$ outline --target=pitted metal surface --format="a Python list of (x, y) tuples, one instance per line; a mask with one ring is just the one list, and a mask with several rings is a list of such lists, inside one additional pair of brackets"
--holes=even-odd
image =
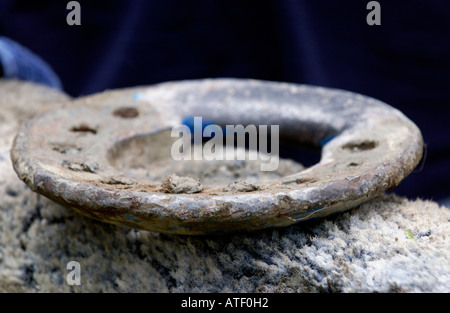
[[(30, 121), (19, 131), (12, 148), (11, 155), (17, 175), (33, 190), (89, 216), (107, 222), (147, 230), (183, 234), (212, 234), (236, 231), (248, 231), (271, 227), (281, 227), (312, 218), (320, 217), (352, 208), (396, 186), (416, 167), (422, 156), (422, 136), (417, 126), (397, 110), (375, 99), (340, 90), (292, 84), (250, 80), (226, 79), (209, 79), (166, 83), (153, 86), (109, 91), (75, 100), (72, 105), (52, 111)], [(190, 166), (168, 161), (172, 142), (170, 131), (173, 126), (181, 124), (185, 116), (198, 116), (219, 125), (280, 125), (280, 137), (302, 144), (322, 146), (321, 162), (310, 168), (284, 176), (267, 176), (267, 180), (233, 183), (227, 186), (194, 182), (195, 188), (181, 188), (176, 194), (170, 177), (164, 180), (164, 171), (157, 172), (162, 167), (176, 174), (180, 165), (185, 173)]]

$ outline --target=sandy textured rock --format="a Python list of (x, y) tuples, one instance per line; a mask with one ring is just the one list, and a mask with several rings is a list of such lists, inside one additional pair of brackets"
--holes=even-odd
[[(43, 94), (52, 96), (46, 88), (12, 82), (0, 82), (0, 128), (2, 132), (0, 163), (0, 292), (87, 292), (145, 291), (152, 292), (354, 292), (362, 291), (399, 292), (450, 292), (450, 210), (430, 201), (405, 199), (393, 195), (380, 197), (345, 213), (280, 229), (218, 237), (187, 237), (154, 233), (113, 226), (96, 221), (80, 215), (30, 191), (15, 175), (7, 152), (11, 142), (13, 132), (22, 121), (46, 106), (51, 107), (51, 101), (38, 99)], [(70, 260), (81, 264), (81, 286), (69, 286), (65, 279), (69, 271), (65, 267)], [(64, 97), (55, 93), (54, 97)]]

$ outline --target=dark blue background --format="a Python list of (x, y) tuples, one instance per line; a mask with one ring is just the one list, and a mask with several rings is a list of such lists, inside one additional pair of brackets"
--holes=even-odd
[(196, 1), (181, 0), (81, 1), (81, 26), (67, 26), (67, 1), (0, 0), (0, 34), (23, 44), (47, 61), (61, 78), (65, 91), (74, 96), (78, 96), (113, 88), (150, 84), (172, 80), (212, 77), (239, 77), (312, 84), (349, 90), (377, 98), (401, 110), (421, 128), (427, 148), (427, 156), (423, 169), (412, 174), (395, 189), (396, 193), (414, 198), (418, 196), (438, 200), (450, 195), (450, 7), (447, 1), (381, 1), (381, 26), (368, 26), (366, 21), (368, 1), (354, 0), (293, 0), (255, 1), (212, 0)]

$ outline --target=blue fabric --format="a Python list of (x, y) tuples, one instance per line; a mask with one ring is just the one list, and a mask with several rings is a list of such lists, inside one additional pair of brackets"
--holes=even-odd
[(59, 78), (49, 66), (39, 57), (26, 48), (10, 39), (0, 36), (0, 65), (2, 69), (3, 76), (7, 78), (16, 78), (43, 84), (56, 88), (61, 89), (61, 83)]
[[(117, 0), (81, 1), (81, 26), (67, 26), (67, 1), (44, 0), (40, 1), (4, 0), (0, 2), (0, 34), (20, 42), (47, 61), (62, 79), (66, 91), (74, 97), (113, 88), (151, 84), (165, 81), (211, 77), (241, 77), (311, 84), (344, 89), (364, 94), (381, 100), (397, 108), (416, 123), (422, 131), (427, 148), (427, 155), (423, 169), (418, 169), (392, 191), (401, 195), (439, 199), (450, 195), (450, 90), (450, 2), (439, 0), (379, 1), (381, 5), (381, 26), (368, 26), (366, 22), (368, 0), (276, 0), (270, 1), (186, 0)], [(305, 161), (306, 152), (289, 147), (287, 156), (311, 165), (310, 159)]]

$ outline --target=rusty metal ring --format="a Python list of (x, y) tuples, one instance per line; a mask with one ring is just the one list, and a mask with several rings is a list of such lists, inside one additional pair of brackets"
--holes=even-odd
[[(11, 155), (16, 173), (31, 189), (53, 200), (94, 218), (107, 222), (147, 230), (183, 234), (208, 234), (286, 226), (301, 221), (349, 209), (394, 187), (415, 168), (422, 156), (422, 138), (419, 128), (399, 111), (384, 103), (368, 97), (340, 90), (293, 84), (251, 80), (227, 79), (209, 79), (165, 83), (153, 86), (110, 91), (78, 99), (71, 105), (45, 114), (28, 122), (19, 132), (14, 141)], [(117, 160), (128, 166), (138, 157), (127, 153), (127, 149), (139, 147), (157, 153), (161, 140), (153, 136), (179, 124), (186, 115), (200, 116), (219, 125), (233, 124), (280, 125), (280, 135), (295, 141), (323, 146), (320, 163), (306, 170), (277, 180), (261, 183), (256, 191), (231, 192), (212, 187), (195, 194), (173, 194), (164, 192), (162, 182), (147, 182), (129, 176)]]

